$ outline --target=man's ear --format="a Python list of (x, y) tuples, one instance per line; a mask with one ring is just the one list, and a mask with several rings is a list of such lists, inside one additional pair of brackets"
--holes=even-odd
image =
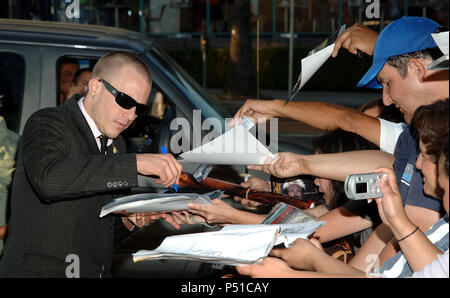
[(409, 69), (411, 72), (411, 74), (417, 76), (420, 82), (426, 81), (425, 80), (426, 76), (428, 75), (426, 65), (424, 60), (423, 59), (411, 58), (409, 61)]
[(89, 91), (88, 89), (88, 94), (92, 97), (97, 96), (95, 95), (99, 92), (100, 86), (100, 82), (97, 78), (93, 78), (89, 80), (88, 85)]

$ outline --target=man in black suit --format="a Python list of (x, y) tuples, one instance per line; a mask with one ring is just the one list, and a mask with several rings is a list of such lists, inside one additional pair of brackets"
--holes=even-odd
[[(66, 277), (67, 268), (71, 263), (65, 262), (78, 258), (80, 277), (93, 277), (110, 276), (113, 248), (114, 216), (99, 218), (100, 209), (115, 197), (126, 194), (131, 187), (137, 186), (137, 174), (159, 176), (155, 181), (167, 187), (178, 182), (183, 167), (169, 154), (134, 154), (126, 153), (124, 141), (120, 135), (145, 108), (151, 89), (151, 76), (146, 66), (134, 55), (123, 52), (112, 52), (99, 59), (93, 71), (86, 97), (75, 96), (56, 108), (43, 109), (33, 114), (27, 122), (22, 137), (12, 189), (10, 226), (3, 257), (0, 261), (0, 276), (25, 277)], [(155, 219), (168, 216), (163, 213), (152, 217), (135, 216), (121, 219), (126, 227), (141, 226)], [(100, 138), (108, 145), (104, 153)]]

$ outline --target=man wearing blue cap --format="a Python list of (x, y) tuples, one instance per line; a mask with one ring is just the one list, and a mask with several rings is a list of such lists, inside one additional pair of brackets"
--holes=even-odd
[[(431, 36), (440, 26), (432, 20), (416, 17), (404, 17), (389, 24), (378, 37), (373, 52), (373, 65), (358, 84), (359, 87), (383, 88), (383, 100), (386, 105), (395, 104), (404, 114), (406, 122), (410, 122), (414, 112), (419, 106), (429, 104), (439, 99), (448, 97), (448, 71), (427, 71), (427, 65), (443, 54), (437, 48)], [(417, 154), (417, 144), (407, 128), (401, 135), (396, 145), (395, 156), (379, 151), (360, 151), (343, 154), (302, 156), (291, 153), (280, 153), (277, 158), (260, 167), (248, 167), (261, 170), (278, 177), (287, 177), (303, 174), (307, 174), (342, 181), (350, 174), (369, 172), (380, 166), (390, 166), (394, 163), (401, 193), (409, 216), (424, 232), (439, 218), (440, 202), (424, 195), (421, 175), (414, 165)], [(369, 204), (365, 201), (351, 201), (345, 208), (329, 213), (319, 220), (326, 220), (327, 224), (314, 234), (322, 243), (353, 233), (371, 226), (372, 220), (366, 217)], [(364, 270), (366, 266), (365, 256), (372, 253), (379, 254), (387, 242), (392, 239), (392, 234), (381, 226), (378, 233), (373, 233), (354, 259), (354, 265)], [(237, 114), (257, 116), (263, 118), (269, 118), (279, 116), (274, 110), (263, 110), (264, 106), (250, 101), (245, 104)], [(324, 117), (322, 113), (311, 109), (307, 112), (317, 122)], [(294, 106), (298, 103), (294, 102), (288, 107), (292, 114), (301, 112)], [(344, 47), (346, 42), (339, 41)], [(355, 128), (360, 123), (354, 123)], [(392, 256), (392, 251), (386, 257)]]
[[(394, 104), (399, 107), (404, 114), (405, 120), (409, 123), (415, 110), (420, 106), (432, 103), (436, 100), (436, 96), (442, 98), (446, 95), (442, 91), (442, 83), (445, 79), (448, 88), (448, 74), (440, 73), (441, 76), (439, 80), (437, 78), (429, 79), (430, 73), (426, 73), (426, 65), (442, 55), (431, 35), (440, 27), (436, 22), (425, 18), (417, 17), (404, 17), (390, 24), (383, 30), (378, 38), (374, 49), (373, 64), (357, 85), (359, 87), (366, 87), (379, 89), (383, 88), (383, 100), (386, 105)], [(426, 80), (430, 83), (419, 88), (408, 88), (409, 83), (423, 82)], [(399, 88), (395, 89), (402, 92), (398, 95), (392, 92), (392, 87), (391, 82), (401, 84), (402, 89)], [(408, 78), (408, 70), (420, 75), (417, 82), (411, 81), (415, 78)], [(420, 94), (408, 94), (408, 93), (420, 91)], [(418, 97), (423, 97), (419, 100), (414, 100)]]
[[(409, 125), (415, 111), (419, 106), (431, 104), (437, 100), (448, 96), (448, 71), (428, 71), (426, 66), (442, 55), (431, 35), (440, 27), (436, 22), (425, 18), (415, 17), (403, 17), (387, 26), (381, 33), (376, 42), (373, 54), (373, 63), (371, 67), (359, 82), (357, 87), (383, 88), (383, 101), (386, 106), (395, 104), (404, 115), (406, 121)], [(400, 136), (397, 142), (395, 153), (394, 167), (399, 184), (399, 188), (405, 204), (405, 208), (410, 216), (414, 218), (421, 229), (425, 230), (438, 218), (441, 207), (441, 201), (425, 195), (423, 191), (422, 174), (415, 166), (415, 161), (417, 157), (417, 142), (408, 127)], [(346, 206), (347, 210), (360, 215), (361, 203), (350, 201)], [(383, 230), (390, 234), (383, 224), (378, 231)], [(365, 263), (357, 258), (354, 263)], [(363, 251), (360, 256), (366, 255)], [(385, 261), (382, 257), (381, 262)]]

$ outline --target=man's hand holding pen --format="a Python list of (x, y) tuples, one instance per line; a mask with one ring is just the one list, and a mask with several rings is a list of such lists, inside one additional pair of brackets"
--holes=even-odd
[(182, 169), (182, 165), (170, 154), (136, 154), (137, 172), (142, 175), (151, 176), (157, 176), (156, 183), (160, 184), (167, 188), (174, 184), (178, 184)]

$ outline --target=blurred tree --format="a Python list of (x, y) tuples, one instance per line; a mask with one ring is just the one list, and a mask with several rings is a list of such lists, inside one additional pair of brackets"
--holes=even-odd
[(230, 46), (230, 56), (229, 69), (226, 82), (225, 81), (224, 91), (232, 95), (241, 95), (247, 97), (256, 96), (256, 79), (252, 56), (251, 17), (250, 0), (234, 0), (233, 7), (234, 12), (232, 22)]

